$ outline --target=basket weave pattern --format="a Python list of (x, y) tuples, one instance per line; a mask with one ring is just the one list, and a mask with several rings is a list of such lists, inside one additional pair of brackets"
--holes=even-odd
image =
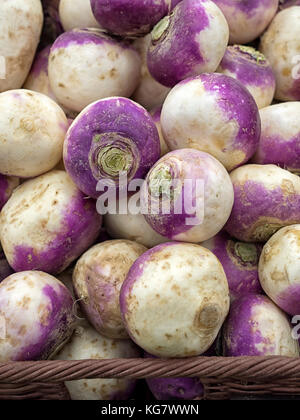
[(64, 385), (64, 381), (80, 379), (111, 378), (127, 378), (138, 379), (156, 377), (200, 377), (205, 389), (204, 396), (198, 399), (228, 399), (233, 396), (240, 395), (263, 395), (267, 394), (284, 395), (293, 395), (300, 394), (300, 358), (292, 358), (273, 356), (269, 357), (238, 357), (234, 358), (216, 357), (197, 357), (193, 358), (164, 360), (160, 359), (113, 359), (69, 361), (49, 361), (0, 363), (0, 400), (9, 399), (52, 399), (65, 400), (71, 399)]

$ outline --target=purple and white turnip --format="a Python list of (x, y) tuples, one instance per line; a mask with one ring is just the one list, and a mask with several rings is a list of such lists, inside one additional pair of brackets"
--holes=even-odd
[[(61, 351), (54, 357), (57, 360), (109, 359), (124, 358), (135, 358), (140, 356), (140, 350), (129, 340), (122, 340), (110, 339), (102, 336), (92, 327), (86, 322), (82, 322), (76, 329), (71, 339)], [(137, 381), (128, 379), (103, 379), (84, 379), (67, 382), (65, 383), (72, 400), (126, 400), (130, 398), (135, 387)]]
[(0, 93), (10, 89), (17, 89), (21, 88), (30, 70), (39, 41), (41, 33), (43, 21), (43, 15), (42, 6), (40, 0), (1, 0), (0, 5), (0, 52), (1, 60), (0, 64), (1, 68), (0, 87)]
[(0, 94), (0, 125), (1, 129), (0, 142), (0, 173), (11, 176), (16, 176), (24, 178), (37, 176), (50, 170), (56, 166), (62, 157), (64, 139), (68, 128), (68, 124), (67, 117), (59, 106), (50, 98), (40, 93), (23, 89), (10, 90)]
[(235, 240), (223, 231), (209, 240), (201, 243), (201, 246), (209, 249), (218, 258), (222, 265), (226, 275), (228, 282), (230, 294), (232, 300), (251, 293), (262, 293), (262, 289), (259, 281), (258, 272), (258, 264), (262, 248), (262, 244), (240, 242)]
[(250, 242), (265, 242), (278, 230), (282, 227), (294, 224), (300, 223), (300, 178), (296, 175), (289, 172), (274, 165), (261, 165), (249, 164), (236, 169), (230, 174), (234, 189), (234, 203), (232, 212), (225, 228), (230, 235), (241, 241)]
[(3, 326), (0, 341), (0, 362), (35, 360), (47, 359), (53, 355), (70, 337), (75, 326), (75, 317), (73, 313), (73, 299), (69, 291), (60, 281), (48, 274), (38, 271), (26, 271), (10, 275), (0, 283), (0, 316)]
[(79, 191), (66, 172), (56, 170), (27, 181), (17, 188), (3, 208), (0, 215), (0, 237), (3, 250), (10, 265), (16, 271), (39, 270), (54, 274), (61, 272), (74, 260), (93, 244), (100, 232), (102, 217), (96, 212), (96, 205), (94, 201), (85, 197), (83, 193)]
[(161, 119), (162, 132), (167, 145), (171, 150), (189, 147), (209, 153), (219, 160), (229, 171), (241, 165), (249, 160), (255, 152), (258, 145), (260, 133), (260, 119), (257, 106), (252, 96), (242, 84), (231, 77), (217, 73), (210, 74), (206, 73), (183, 81), (173, 88), (167, 97), (162, 108)]
[(229, 291), (226, 276), (218, 259), (208, 250), (196, 244), (169, 242), (157, 246), (146, 252), (134, 262), (122, 286), (120, 296), (121, 311), (126, 328), (130, 336), (139, 346), (152, 355), (162, 357), (183, 357), (194, 356), (204, 353), (213, 343), (227, 315), (229, 308)]
[(300, 6), (295, 6), (283, 10), (277, 14), (269, 27), (262, 37), (260, 47), (261, 51), (266, 57), (270, 63), (275, 74), (276, 80), (276, 86), (275, 99), (282, 101), (287, 101), (300, 100), (300, 46), (299, 42), (300, 34)]
[(218, 7), (210, 0), (182, 0), (175, 8), (171, 14), (165, 17), (155, 26), (151, 34), (152, 41), (148, 51), (148, 56), (147, 61), (150, 74), (160, 83), (168, 87), (173, 87), (179, 82), (189, 77), (195, 76), (201, 73), (210, 72), (214, 72), (217, 68), (225, 52), (228, 43), (229, 33), (228, 25), (224, 16)]
[(299, 346), (298, 341), (293, 338), (291, 325), (286, 315), (270, 300), (266, 296), (251, 294), (243, 297), (232, 303), (229, 315), (223, 328), (223, 341), (224, 355), (228, 357), (245, 356), (276, 356), (299, 357)]
[(51, 49), (48, 69), (51, 88), (60, 103), (70, 110), (80, 112), (88, 105), (100, 99), (112, 96), (130, 97), (139, 83), (141, 61), (138, 52), (128, 43), (115, 40), (95, 27), (89, 29), (76, 29), (64, 33), (56, 39)]
[(230, 31), (230, 43), (245, 44), (254, 40), (263, 33), (263, 32), (269, 25), (277, 11), (279, 3), (279, 0), (231, 0), (213, 0), (216, 5), (222, 10), (228, 22)]
[(59, 5), (59, 17), (62, 25), (65, 32), (72, 30), (76, 28), (99, 28), (99, 24), (95, 18), (92, 11), (91, 6), (90, 0), (60, 0)]
[(150, 114), (141, 106), (127, 98), (115, 97), (98, 101), (85, 108), (74, 121), (68, 131), (64, 145), (64, 158), (65, 168), (79, 188), (86, 194), (94, 198), (98, 198), (102, 194), (97, 187), (98, 182), (110, 179), (118, 187), (120, 172), (126, 173), (128, 182), (134, 179), (143, 178), (160, 156), (160, 144), (158, 132)]
[(276, 234), (271, 237), (264, 247), (261, 256), (259, 264), (259, 276), (261, 284), (266, 294), (283, 310), (289, 314), (294, 315), (300, 314), (300, 265), (299, 261), (300, 249), (300, 225), (292, 225), (279, 230)]
[(221, 73), (234, 78), (240, 82), (251, 94), (255, 100), (258, 108), (262, 108), (271, 104), (274, 96), (276, 87), (275, 76), (269, 63), (263, 55), (252, 47), (240, 45), (235, 45), (228, 47), (217, 71)]
[(181, 149), (169, 153), (162, 157), (150, 170), (142, 187), (141, 194), (141, 201), (143, 212), (147, 221), (153, 229), (161, 235), (172, 240), (191, 242), (198, 242), (207, 240), (219, 232), (228, 220), (233, 204), (233, 188), (228, 174), (222, 164), (209, 154), (192, 149)]
[(121, 316), (119, 301), (120, 290), (129, 270), (136, 259), (148, 249), (136, 242), (125, 240), (113, 240), (103, 242), (94, 246), (81, 256), (75, 267), (73, 275), (73, 283), (76, 296), (78, 298), (81, 309), (89, 321), (100, 334), (110, 338), (123, 339), (128, 338)]
[(278, 165), (292, 172), (300, 173), (300, 102), (288, 102), (270, 106), (260, 110), (260, 114), (262, 127), (260, 140), (258, 148), (251, 162), (261, 164), (273, 164)]

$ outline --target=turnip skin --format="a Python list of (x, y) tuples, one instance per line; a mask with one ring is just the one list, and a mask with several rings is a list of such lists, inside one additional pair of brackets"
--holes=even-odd
[(299, 259), (300, 245), (299, 241), (300, 235), (300, 225), (292, 225), (279, 230), (276, 234), (272, 236), (263, 249), (259, 264), (259, 276), (261, 284), (266, 294), (284, 311), (292, 315), (298, 315), (300, 312), (300, 281), (299, 277), (300, 269)]
[(262, 289), (258, 277), (258, 265), (259, 259), (262, 249), (262, 245), (255, 243), (247, 243), (239, 242), (230, 237), (226, 232), (220, 232), (219, 234), (207, 241), (201, 243), (201, 246), (207, 248), (218, 258), (222, 265), (226, 275), (229, 287), (231, 299), (233, 300), (245, 295), (253, 293), (256, 294), (262, 293)]
[(62, 157), (63, 145), (64, 140), (68, 127), (68, 123), (67, 118), (61, 108), (52, 100), (46, 96), (40, 93), (23, 89), (11, 90), (0, 94), (0, 123), (1, 129), (0, 152), (0, 172), (5, 175), (14, 176), (25, 178), (37, 176), (50, 170), (55, 167)]
[(225, 52), (227, 46), (229, 34), (228, 25), (224, 16), (218, 7), (211, 0), (182, 0), (175, 8), (169, 17), (165, 17), (152, 31), (152, 42), (149, 48), (147, 61), (150, 74), (160, 83), (168, 87), (172, 87), (186, 78), (207, 72), (214, 72), (217, 68)]
[(161, 150), (161, 156), (163, 156), (170, 151), (163, 136), (161, 124), (161, 112), (162, 108), (160, 107), (155, 109), (151, 112), (151, 113), (153, 120), (154, 121), (158, 131), (160, 140)]
[(234, 78), (243, 84), (254, 98), (259, 109), (271, 105), (275, 92), (276, 85), (274, 73), (269, 63), (263, 55), (251, 47), (238, 45), (228, 47), (217, 71), (221, 73)]
[(276, 164), (292, 172), (300, 173), (300, 102), (288, 102), (270, 106), (260, 110), (260, 114), (262, 126), (261, 136), (258, 149), (251, 161), (258, 164)]
[[(130, 210), (127, 206), (127, 214), (111, 214), (109, 213), (104, 216), (104, 224), (107, 231), (111, 238), (118, 239), (125, 239), (129, 240), (134, 241), (143, 245), (148, 248), (151, 248), (157, 245), (168, 241), (168, 239), (160, 235), (155, 231), (151, 227), (146, 221), (143, 214), (134, 214), (130, 213)], [(123, 205), (127, 203), (125, 199), (122, 199), (117, 201)]]
[(0, 216), (0, 234), (2, 247), (9, 263), (15, 271), (40, 270), (53, 274), (61, 273), (74, 260), (93, 244), (100, 231), (102, 217), (97, 213), (95, 202), (85, 197), (77, 188), (65, 171), (52, 171), (46, 174), (23, 183), (13, 194), (2, 210)]
[(29, 72), (38, 44), (41, 33), (43, 21), (43, 15), (42, 6), (40, 0), (2, 0), (0, 6), (0, 25), (1, 29), (0, 46), (1, 56), (5, 57), (5, 78), (0, 80), (0, 93), (10, 89), (17, 89), (21, 88)]
[(275, 355), (280, 356), (295, 357), (299, 357), (299, 348), (298, 341), (292, 338), (292, 329), (287, 317), (272, 301), (265, 296), (252, 294), (245, 296), (232, 303), (229, 315), (223, 328), (223, 339), (224, 355), (228, 357), (245, 356), (271, 356)]
[(227, 0), (213, 0), (215, 4), (219, 7), (224, 14), (229, 25), (230, 33), (229, 43), (234, 44), (246, 44), (256, 39), (269, 25), (277, 11), (279, 3), (279, 0), (249, 0), (245, 1)]
[(11, 196), (15, 188), (17, 188), (20, 182), (19, 178), (15, 177), (10, 177), (3, 175), (0, 174), (0, 210), (2, 209)]
[[(168, 153), (157, 162), (149, 172), (141, 191), (141, 201), (144, 208), (149, 204), (150, 211), (144, 216), (153, 229), (161, 235), (172, 240), (188, 242), (199, 242), (204, 241), (212, 237), (222, 229), (229, 217), (233, 203), (233, 188), (228, 174), (223, 166), (214, 158), (210, 155), (193, 149), (182, 149)], [(161, 182), (165, 185), (175, 180), (179, 180), (174, 197), (170, 198), (168, 194), (161, 194), (156, 188)], [(195, 206), (193, 214), (189, 214), (185, 199), (187, 196), (194, 200)], [(197, 197), (196, 182), (203, 181), (204, 196)], [(163, 214), (162, 203), (170, 203), (170, 214)], [(151, 199), (156, 203), (160, 203), (157, 213), (151, 210)], [(188, 224), (186, 219), (196, 217), (200, 223)], [(183, 203), (181, 214), (175, 214), (179, 203)], [(202, 221), (202, 203), (204, 207), (204, 217)], [(186, 179), (190, 182), (185, 183)]]
[(161, 123), (163, 135), (168, 147), (172, 150), (184, 148), (192, 148), (209, 153), (219, 160), (229, 171), (248, 161), (254, 154), (258, 145), (260, 133), (260, 119), (257, 106), (252, 96), (245, 87), (231, 77), (215, 73), (213, 74), (205, 74), (185, 80), (172, 89), (163, 105), (161, 117)]
[(286, 170), (280, 168), (274, 165), (261, 165), (249, 164), (241, 167), (232, 172), (230, 176), (234, 187), (234, 203), (231, 215), (225, 227), (226, 231), (232, 236), (241, 241), (248, 242), (265, 242), (280, 228), (300, 222), (300, 178)]
[(164, 86), (155, 80), (151, 75), (148, 68), (147, 61), (147, 56), (148, 48), (151, 42), (151, 34), (148, 34), (146, 37), (140, 38), (134, 42), (134, 46), (140, 54), (141, 58), (141, 78), (139, 83), (137, 87), (132, 96), (132, 99), (140, 104), (150, 111), (154, 108), (161, 106), (170, 90), (170, 88)]
[(141, 2), (140, 0), (91, 0), (92, 11), (93, 11), (95, 17), (102, 27), (114, 34), (125, 37), (145, 35), (150, 32), (153, 26), (168, 13), (170, 6), (170, 0), (145, 0)]
[(130, 97), (139, 83), (141, 61), (137, 51), (127, 43), (117, 41), (95, 28), (96, 29), (75, 29), (61, 35), (54, 43), (51, 49), (48, 71), (51, 88), (60, 103), (67, 108), (80, 113), (84, 108), (95, 101), (112, 96)]
[(164, 357), (185, 357), (199, 355), (206, 351), (213, 343), (227, 314), (229, 307), (229, 292), (228, 285), (224, 271), (218, 259), (208, 250), (196, 244), (169, 242), (155, 247), (145, 253), (134, 262), (121, 289), (120, 300), (122, 316), (128, 332), (133, 340), (147, 352), (155, 356)]
[(122, 339), (128, 338), (128, 335), (123, 324), (119, 303), (119, 297), (121, 286), (127, 275), (130, 268), (136, 259), (148, 249), (132, 241), (122, 240), (112, 240), (103, 242), (94, 246), (81, 256), (76, 265), (73, 275), (73, 282), (76, 295), (79, 300), (80, 307), (90, 322), (99, 333), (109, 338)]
[[(57, 355), (55, 360), (72, 360), (95, 359), (130, 358), (135, 358), (140, 356), (140, 350), (129, 340), (120, 340), (110, 339), (102, 336), (91, 326), (87, 322), (83, 322), (80, 326), (77, 327), (71, 339)], [(136, 385), (136, 381), (127, 379), (93, 379), (87, 380), (83, 379), (65, 383), (73, 400), (125, 400), (129, 399)]]
[(0, 362), (28, 360), (37, 360), (46, 359), (52, 355), (71, 335), (75, 326), (75, 317), (73, 313), (73, 299), (67, 288), (59, 281), (48, 274), (38, 271), (26, 271), (13, 274), (1, 282), (0, 287), (0, 316), (5, 319), (6, 332), (5, 337), (0, 340)]
[(69, 31), (76, 28), (99, 28), (100, 26), (93, 14), (91, 7), (90, 0), (60, 0), (59, 7), (59, 17), (62, 25), (65, 31)]
[[(160, 156), (160, 144), (158, 132), (150, 114), (141, 106), (126, 98), (116, 97), (100, 100), (90, 105), (75, 119), (68, 131), (64, 145), (64, 161), (66, 169), (81, 191), (95, 199), (102, 193), (96, 190), (98, 180), (111, 179), (118, 185), (119, 171), (127, 173), (128, 180), (143, 178)], [(114, 164), (112, 156), (120, 155), (124, 158), (122, 164)]]
[(300, 76), (296, 66), (300, 62), (294, 61), (300, 54), (300, 47), (299, 43), (300, 33), (300, 10), (299, 5), (285, 9), (278, 13), (265, 33), (262, 37), (260, 49), (269, 61), (275, 74), (276, 80), (276, 87), (275, 98), (280, 101), (287, 101), (300, 100)]

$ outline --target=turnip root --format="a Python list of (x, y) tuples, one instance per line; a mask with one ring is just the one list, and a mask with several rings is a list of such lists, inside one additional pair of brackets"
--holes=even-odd
[(230, 293), (232, 300), (251, 293), (257, 294), (263, 292), (258, 277), (258, 261), (263, 247), (259, 244), (238, 242), (224, 232), (222, 232), (209, 240), (201, 243), (201, 246), (207, 248), (214, 253), (221, 263), (225, 272), (228, 282)]
[(261, 284), (266, 294), (282, 309), (286, 312), (292, 315), (300, 314), (300, 265), (299, 261), (300, 249), (300, 225), (292, 225), (279, 230), (266, 244), (263, 249), (259, 264), (259, 276)]
[(145, 0), (141, 2), (140, 0), (91, 0), (92, 11), (93, 11), (95, 17), (102, 27), (114, 34), (124, 36), (122, 37), (142, 36), (148, 34), (156, 23), (167, 14), (170, 8), (170, 4), (171, 0)]
[(230, 30), (230, 43), (246, 44), (254, 40), (263, 33), (263, 32), (269, 25), (277, 11), (279, 3), (279, 0), (248, 0), (244, 1), (230, 0), (213, 0), (223, 12), (228, 22)]
[(69, 339), (75, 326), (75, 317), (73, 313), (73, 299), (67, 288), (59, 281), (50, 275), (39, 271), (26, 271), (13, 274), (0, 283), (0, 317), (4, 326), (0, 339), (0, 362), (48, 359), (53, 355), (65, 341)]
[(275, 76), (269, 63), (263, 55), (252, 47), (239, 45), (238, 45), (228, 47), (218, 69), (218, 72), (237, 79), (251, 94), (255, 100), (258, 108), (262, 108), (271, 104), (275, 93)]
[(189, 147), (209, 153), (218, 159), (229, 171), (248, 161), (255, 152), (258, 145), (260, 133), (260, 120), (257, 106), (251, 94), (240, 83), (229, 76), (214, 73), (212, 74), (205, 74), (185, 80), (172, 89), (163, 105), (161, 117), (161, 123), (163, 135), (168, 147), (172, 150)]
[(104, 216), (104, 224), (109, 235), (115, 239), (125, 239), (137, 242), (148, 248), (151, 248), (157, 245), (168, 241), (168, 239), (160, 235), (155, 231), (151, 227), (146, 221), (143, 214), (132, 214), (128, 205), (127, 200), (124, 198), (118, 201), (118, 207), (127, 206), (126, 214), (122, 214), (118, 211), (114, 214), (109, 213)]
[(15, 177), (10, 177), (3, 175), (0, 174), (0, 210), (2, 209), (11, 196), (14, 190), (19, 184), (20, 182), (19, 178)]
[(120, 297), (121, 310), (126, 327), (132, 339), (147, 352), (155, 356), (164, 357), (185, 357), (198, 355), (204, 353), (213, 343), (224, 321), (229, 309), (229, 294), (228, 285), (224, 271), (218, 259), (208, 250), (196, 244), (170, 242), (156, 246), (139, 257), (132, 266), (122, 287)]
[(1, 30), (0, 41), (0, 93), (10, 89), (19, 89), (23, 84), (29, 72), (38, 44), (41, 33), (43, 21), (43, 14), (40, 0), (1, 0), (0, 5), (0, 26)]
[(231, 173), (231, 178), (234, 189), (234, 203), (231, 215), (225, 227), (228, 233), (241, 241), (250, 242), (265, 242), (278, 230), (282, 227), (298, 223), (300, 223), (300, 178), (286, 170), (280, 168), (274, 165), (258, 165), (253, 164), (240, 167)]
[(161, 124), (161, 110), (162, 108), (161, 107), (152, 111), (151, 114), (157, 128), (160, 140), (161, 150), (161, 156), (163, 156), (170, 151), (167, 145), (163, 136)]
[(69, 31), (76, 28), (99, 28), (100, 26), (94, 16), (92, 11), (91, 6), (90, 0), (60, 0), (59, 7), (59, 15), (61, 23), (65, 31)]
[(276, 356), (299, 357), (299, 346), (297, 340), (292, 339), (292, 328), (285, 314), (270, 300), (266, 297), (261, 295), (250, 294), (239, 299), (232, 303), (229, 315), (225, 324), (223, 331), (223, 339), (224, 353), (226, 357), (247, 356)]
[(68, 131), (64, 145), (64, 162), (67, 171), (79, 188), (86, 194), (95, 198), (99, 197), (101, 193), (97, 187), (98, 181), (110, 179), (118, 186), (120, 172), (126, 173), (128, 182), (136, 178), (143, 178), (160, 156), (160, 144), (158, 132), (150, 114), (142, 107), (129, 99), (118, 97), (102, 99), (90, 105), (76, 118)]
[[(129, 340), (120, 340), (110, 339), (102, 336), (98, 333), (86, 322), (76, 328), (75, 332), (71, 339), (56, 357), (57, 360), (71, 360), (94, 359), (131, 358), (139, 357), (139, 349)], [(87, 380), (83, 379), (65, 383), (73, 400), (124, 400), (129, 399), (135, 387), (136, 381), (127, 379), (93, 379)]]
[(300, 75), (299, 66), (300, 46), (299, 42), (300, 34), (300, 6), (295, 6), (285, 9), (278, 13), (265, 33), (262, 37), (260, 49), (269, 61), (275, 74), (276, 80), (276, 87), (275, 98), (281, 101), (296, 100), (300, 100)]
[(16, 176), (24, 178), (37, 176), (46, 172), (55, 167), (62, 157), (64, 139), (68, 128), (68, 123), (67, 118), (62, 110), (55, 102), (45, 95), (36, 92), (23, 89), (6, 91), (0, 94), (0, 124), (1, 128), (0, 149), (0, 173), (11, 176)]
[(90, 322), (99, 333), (110, 338), (123, 339), (128, 337), (122, 320), (119, 303), (119, 296), (121, 287), (127, 275), (130, 268), (136, 259), (147, 250), (144, 246), (132, 241), (122, 240), (112, 240), (103, 242), (94, 246), (81, 256), (76, 265), (73, 275), (73, 283), (76, 295), (79, 300), (80, 307)]
[(94, 101), (111, 96), (119, 96), (130, 97), (139, 83), (141, 62), (138, 52), (127, 43), (117, 41), (95, 28), (96, 29), (75, 29), (62, 35), (56, 40), (51, 49), (48, 68), (50, 84), (53, 91), (59, 102), (68, 109), (79, 112)]
[(259, 146), (252, 160), (254, 163), (263, 164), (275, 164), (296, 173), (300, 173), (300, 102), (288, 102), (270, 106), (260, 110), (262, 128)]
[(158, 82), (168, 87), (172, 87), (184, 79), (206, 72), (214, 72), (217, 68), (225, 52), (227, 46), (229, 35), (228, 25), (224, 16), (218, 7), (211, 0), (182, 0), (175, 8), (171, 14), (167, 16), (156, 25), (152, 32), (152, 42), (149, 48), (148, 55), (148, 67), (151, 74)]
[(141, 201), (143, 209), (147, 209), (144, 213), (147, 221), (153, 229), (161, 235), (173, 240), (189, 242), (198, 242), (207, 240), (216, 234), (222, 229), (229, 217), (233, 203), (233, 188), (228, 174), (220, 162), (208, 154), (192, 149), (181, 149), (167, 154), (158, 161), (149, 172), (141, 191)]
[(77, 188), (65, 171), (52, 171), (44, 175), (25, 182), (18, 188), (14, 192), (9, 200), (3, 208), (0, 215), (0, 236), (3, 249), (9, 263), (15, 271), (32, 270), (40, 270), (54, 274), (61, 272), (67, 267), (95, 241), (101, 228), (101, 217), (96, 211), (96, 206), (94, 201), (85, 197)]
[(134, 44), (135, 47), (140, 54), (142, 62), (141, 69), (141, 77), (140, 82), (138, 86), (133, 94), (132, 98), (143, 106), (148, 110), (152, 110), (152, 109), (162, 105), (166, 97), (170, 90), (170, 88), (164, 86), (155, 80), (151, 75), (148, 69), (147, 62), (147, 54), (148, 48), (151, 42), (151, 33), (145, 37), (137, 39)]

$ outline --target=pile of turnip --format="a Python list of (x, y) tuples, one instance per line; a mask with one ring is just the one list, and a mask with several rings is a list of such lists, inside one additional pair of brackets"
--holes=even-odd
[[(298, 328), (293, 322), (300, 313), (300, 2), (296, 0), (0, 0), (0, 362), (126, 358), (183, 358), (198, 356), (300, 356)], [(138, 382), (130, 379), (83, 379), (65, 383), (72, 400), (121, 400), (134, 398)], [(155, 399), (194, 399), (204, 396), (204, 385), (199, 378), (152, 378), (144, 381)]]

